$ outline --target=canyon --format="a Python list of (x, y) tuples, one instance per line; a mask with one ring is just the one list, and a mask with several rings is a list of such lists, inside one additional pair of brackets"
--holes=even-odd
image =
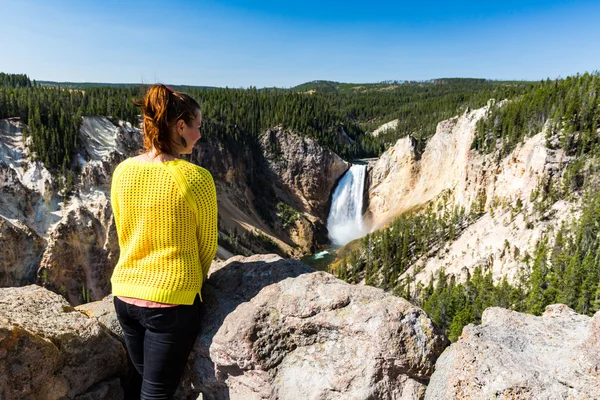
[[(554, 240), (558, 227), (579, 217), (583, 200), (579, 193), (552, 202), (540, 213), (535, 195), (549, 182), (560, 182), (575, 159), (555, 145), (560, 138), (546, 126), (504, 155), (499, 152), (483, 153), (472, 148), (478, 124), (495, 102), (486, 105), (441, 122), (421, 152), (412, 136), (401, 138), (377, 159), (352, 163), (297, 132), (274, 126), (261, 134), (255, 148), (209, 136), (197, 145), (189, 160), (208, 169), (215, 179), (219, 208), (220, 259), (214, 262), (205, 289), (207, 315), (178, 394), (179, 399), (197, 398), (201, 392), (205, 399), (372, 398), (407, 399), (501, 396), (528, 398), (561, 396), (598, 397), (599, 315), (583, 316), (563, 305), (551, 305), (538, 317), (498, 308), (485, 310), (479, 326), (467, 325), (455, 344), (451, 344), (423, 310), (385, 291), (365, 285), (350, 285), (324, 272), (317, 272), (293, 258), (322, 249), (330, 244), (330, 210), (340, 196), (351, 197), (354, 211), (341, 219), (357, 219), (358, 224), (345, 228), (358, 236), (386, 228), (395, 218), (432, 209), (442, 214), (458, 208), (477, 215), (453, 237), (436, 244), (402, 274), (404, 278), (427, 285), (438, 270), (465, 282), (477, 267), (486, 267), (496, 282), (506, 278), (515, 283), (527, 266), (524, 259), (544, 236)], [(130, 123), (99, 116), (84, 116), (78, 133), (77, 176), (56, 176), (31, 155), (25, 127), (18, 118), (0, 120), (0, 244), (4, 250), (0, 262), (0, 370), (0, 392), (13, 399), (20, 396), (81, 399), (124, 398), (120, 382), (128, 375), (123, 345), (110, 296), (110, 276), (120, 254), (110, 204), (110, 179), (116, 164), (141, 151), (141, 131)], [(566, 340), (570, 362), (555, 352)], [(554, 367), (561, 369), (559, 381), (550, 377)], [(540, 337), (539, 331), (552, 331), (551, 338)]]

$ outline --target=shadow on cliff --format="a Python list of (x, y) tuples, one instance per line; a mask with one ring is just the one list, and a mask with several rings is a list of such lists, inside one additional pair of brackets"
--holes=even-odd
[[(202, 290), (203, 302), (203, 313), (201, 330), (192, 354), (192, 358), (188, 364), (192, 370), (185, 372), (183, 387), (193, 387), (202, 392), (205, 400), (230, 400), (229, 391), (225, 383), (227, 377), (240, 375), (245, 372), (236, 366), (222, 367), (214, 364), (210, 357), (210, 348), (214, 338), (228, 316), (241, 304), (249, 301), (253, 298), (264, 288), (289, 278), (294, 278), (304, 274), (314, 272), (313, 269), (299, 261), (291, 259), (282, 259), (278, 256), (272, 255), (257, 255), (245, 259), (241, 262), (234, 259), (211, 273)], [(197, 394), (190, 393), (180, 398), (197, 398)]]

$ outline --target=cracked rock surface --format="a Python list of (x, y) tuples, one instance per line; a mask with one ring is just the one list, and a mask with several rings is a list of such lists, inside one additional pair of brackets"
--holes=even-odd
[(207, 312), (202, 330), (193, 355), (193, 369), (187, 379), (204, 393), (204, 399), (422, 399), (436, 360), (447, 344), (445, 339), (422, 310), (401, 299), (375, 288), (350, 285), (323, 272), (316, 272), (298, 261), (268, 255), (245, 258), (235, 257), (212, 271), (203, 293)]
[(32, 285), (18, 288), (0, 288), (0, 399), (43, 399), (47, 400), (62, 399), (119, 399), (123, 396), (117, 376), (123, 373), (126, 366), (126, 355), (124, 347), (95, 319), (89, 318), (69, 305), (62, 297), (39, 286)]
[(540, 317), (499, 308), (489, 308), (483, 313), (481, 326), (468, 325), (457, 342), (446, 349), (436, 364), (436, 368), (426, 392), (425, 399), (486, 399), (490, 398), (511, 399), (600, 399), (600, 312), (593, 317), (581, 315), (564, 305), (550, 305)]

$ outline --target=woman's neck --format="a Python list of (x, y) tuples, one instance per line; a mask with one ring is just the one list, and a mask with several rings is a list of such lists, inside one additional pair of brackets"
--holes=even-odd
[(171, 161), (177, 159), (178, 157), (165, 153), (159, 153), (154, 149), (151, 150), (146, 152), (137, 157), (141, 160), (149, 162), (162, 162)]

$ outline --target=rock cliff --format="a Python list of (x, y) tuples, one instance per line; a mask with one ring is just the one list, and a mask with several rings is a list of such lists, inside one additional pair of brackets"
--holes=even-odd
[(219, 205), (219, 227), (221, 236), (230, 237), (246, 235), (250, 238), (237, 245), (238, 249), (230, 247), (230, 251), (245, 255), (274, 251), (261, 246), (260, 240), (252, 240), (259, 235), (263, 235), (272, 240), (282, 254), (294, 255), (302, 253), (302, 249), (309, 248), (310, 244), (294, 239), (289, 231), (283, 231), (275, 206), (276, 199), (271, 180), (267, 177), (266, 162), (259, 144), (255, 142), (243, 143), (229, 141), (224, 142), (217, 138), (208, 138), (195, 147), (191, 161), (208, 169), (214, 177)]
[(4, 286), (18, 286), (37, 281), (64, 295), (73, 304), (100, 299), (108, 293), (110, 276), (118, 257), (118, 248), (109, 199), (111, 174), (115, 166), (128, 155), (137, 152), (141, 147), (141, 138), (139, 130), (127, 123), (120, 121), (114, 123), (104, 117), (84, 117), (79, 132), (79, 148), (75, 158), (81, 172), (72, 183), (72, 193), (66, 194), (67, 179), (54, 177), (39, 161), (33, 161), (23, 132), (24, 126), (16, 119), (0, 121), (0, 165), (3, 196), (0, 202), (0, 240), (8, 251), (0, 262), (0, 283)]
[(16, 286), (31, 283), (35, 280), (38, 265), (46, 244), (45, 234), (51, 224), (58, 219), (54, 213), (59, 209), (58, 202), (53, 194), (54, 180), (39, 161), (32, 161), (22, 132), (23, 126), (17, 119), (0, 120), (0, 243), (3, 249), (3, 255), (0, 259), (0, 286)]
[(265, 132), (260, 138), (260, 144), (265, 159), (267, 179), (272, 182), (273, 190), (278, 199), (278, 203), (282, 202), (301, 213), (301, 217), (297, 218), (292, 222), (291, 238), (303, 248), (304, 252), (316, 252), (318, 243), (323, 244), (327, 242), (326, 227), (328, 213), (331, 201), (331, 195), (335, 185), (341, 177), (349, 168), (349, 164), (331, 151), (324, 149), (314, 140), (280, 129), (272, 129)]
[(264, 152), (271, 178), (275, 180), (275, 190), (282, 200), (295, 207), (301, 211), (315, 217), (321, 221), (326, 221), (329, 209), (329, 201), (334, 185), (348, 169), (349, 165), (336, 154), (331, 151), (323, 149), (315, 140), (299, 136), (281, 129), (267, 130), (261, 137), (260, 144)]
[(0, 263), (0, 287), (19, 286), (34, 282), (40, 257), (45, 244), (45, 240), (35, 232), (25, 225), (16, 220), (12, 221), (0, 216), (0, 247), (3, 253)]
[(475, 207), (480, 208), (483, 214), (462, 232), (456, 240), (441, 244), (437, 249), (413, 265), (405, 274), (426, 283), (431, 275), (441, 268), (458, 277), (465, 277), (463, 269), (471, 270), (478, 266), (490, 267), (496, 280), (506, 276), (512, 281), (517, 277), (523, 255), (527, 253), (532, 254), (537, 241), (545, 234), (551, 234), (564, 220), (578, 215), (579, 203), (577, 199), (570, 203), (559, 201), (542, 217), (535, 215), (532, 195), (544, 180), (559, 179), (572, 159), (561, 150), (547, 148), (547, 136), (545, 131), (531, 137), (519, 145), (507, 157), (501, 157), (498, 152), (484, 155), (471, 148), (478, 120), (484, 117), (488, 106), (439, 123), (435, 134), (429, 141), (422, 155), (416, 154), (414, 140), (409, 137), (402, 138), (376, 161), (369, 164), (369, 204), (365, 217), (372, 230), (379, 229), (396, 217), (404, 213), (421, 209), (432, 202), (442, 209), (462, 207), (468, 211)]
[(68, 208), (64, 212), (63, 218), (55, 225), (48, 238), (48, 244), (40, 263), (38, 272), (41, 283), (64, 296), (72, 304), (79, 304), (100, 299), (110, 293), (110, 276), (118, 260), (119, 250), (117, 235), (110, 202), (101, 194), (95, 201), (88, 199), (85, 203), (76, 197), (72, 198)]

